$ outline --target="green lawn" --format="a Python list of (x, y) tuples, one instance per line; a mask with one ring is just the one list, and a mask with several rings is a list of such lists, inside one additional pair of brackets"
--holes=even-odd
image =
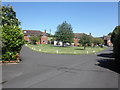
[(45, 53), (58, 54), (68, 54), (79, 55), (86, 54), (90, 54), (102, 51), (103, 50), (107, 48), (93, 47), (95, 48), (90, 47), (86, 47), (85, 51), (84, 48), (85, 47), (57, 47), (49, 45), (33, 45), (27, 44), (27, 48), (28, 47), (33, 50), (36, 51)]

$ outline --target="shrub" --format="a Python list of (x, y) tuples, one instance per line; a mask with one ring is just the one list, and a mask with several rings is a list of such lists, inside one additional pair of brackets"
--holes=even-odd
[[(9, 6), (3, 6), (1, 7), (1, 11), (0, 11), (1, 13), (0, 18), (2, 19), (1, 26), (0, 30), (2, 33), (0, 36), (2, 43), (2, 61), (9, 60), (9, 61), (12, 60), (16, 60), (17, 58), (17, 56), (19, 53), (23, 44), (24, 44), (24, 41), (23, 36), (24, 36), (20, 28), (19, 27), (20, 23), (17, 17), (16, 16), (16, 12), (14, 11), (12, 6), (8, 5)], [(0, 44), (1, 46), (1, 42)]]
[(95, 45), (104, 44), (104, 40), (101, 38), (93, 38), (92, 41), (92, 43), (97, 44)]
[(36, 42), (40, 40), (40, 37), (38, 36), (31, 36), (30, 38), (31, 44), (36, 44)]
[(80, 47), (83, 45), (81, 44), (76, 45), (79, 47)]
[(4, 25), (3, 27), (2, 25), (2, 40), (3, 44), (2, 49), (2, 60), (15, 60), (15, 58), (16, 60), (15, 55), (20, 52), (21, 48), (24, 43), (24, 41), (23, 36), (24, 36), (21, 30), (18, 26), (13, 26), (15, 27), (11, 26)]
[(114, 55), (116, 59), (116, 61), (120, 63), (120, 26), (117, 26), (113, 31), (111, 36), (111, 40), (113, 44), (113, 47)]

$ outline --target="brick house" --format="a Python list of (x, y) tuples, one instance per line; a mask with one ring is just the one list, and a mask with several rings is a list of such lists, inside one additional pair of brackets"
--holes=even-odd
[(30, 41), (29, 37), (34, 36), (41, 36), (40, 41), (36, 42), (36, 44), (48, 44), (48, 35), (46, 34), (46, 30), (43, 32), (42, 32), (38, 30), (23, 30), (24, 38), (24, 40), (28, 41), (26, 42), (30, 42)]
[(74, 43), (74, 46), (77, 46), (79, 43), (79, 37), (85, 33), (74, 33), (74, 41), (73, 39)]
[(112, 42), (111, 41), (111, 36), (109, 35), (107, 36), (103, 36), (103, 40), (104, 38), (105, 45), (112, 46), (113, 46)]
[(80, 43), (78, 43), (79, 39), (76, 37), (75, 36), (73, 40), (74, 42), (74, 46), (76, 46)]
[[(35, 43), (38, 44), (48, 44), (48, 35), (46, 34), (46, 30), (43, 32), (39, 30), (23, 30), (24, 38), (24, 40), (28, 41), (26, 42), (30, 42), (30, 41), (29, 37), (34, 36), (40, 36), (41, 35), (40, 41)], [(74, 46), (77, 46), (79, 43), (79, 37), (85, 33), (74, 33), (74, 39), (73, 37)]]

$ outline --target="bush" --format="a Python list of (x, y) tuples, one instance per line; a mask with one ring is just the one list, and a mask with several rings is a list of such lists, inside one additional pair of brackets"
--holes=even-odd
[(30, 38), (31, 44), (36, 44), (36, 42), (40, 40), (40, 37), (38, 36), (31, 36)]
[(82, 47), (82, 44), (79, 44), (76, 46), (81, 47)]
[(117, 26), (112, 33), (111, 38), (111, 40), (113, 44), (114, 57), (116, 58), (116, 61), (120, 63), (120, 26)]
[(0, 36), (2, 43), (2, 45), (0, 41), (0, 46), (2, 46), (2, 61), (9, 60), (9, 61), (12, 60), (16, 60), (16, 59), (18, 60), (19, 53), (23, 44), (24, 44), (24, 41), (23, 36), (24, 36), (20, 28), (19, 27), (20, 23), (17, 17), (16, 16), (16, 12), (14, 11), (12, 6), (8, 5), (6, 6), (2, 6), (1, 9), (1, 13), (0, 18), (2, 19), (1, 26), (0, 30), (2, 33)]
[(92, 43), (97, 44), (95, 45), (104, 44), (104, 40), (101, 38), (93, 38), (92, 41)]
[(16, 54), (18, 53), (14, 52), (10, 52), (9, 51), (5, 52), (2, 56), (2, 60), (6, 60), (4, 61), (8, 60), (6, 61), (16, 60)]
[(85, 46), (88, 47), (89, 46), (86, 42)]
[(88, 45), (91, 44), (92, 36), (91, 36), (84, 34), (80, 36), (79, 38), (79, 40), (80, 38), (79, 43), (81, 43), (84, 47), (87, 43)]
[(3, 44), (2, 49), (2, 60), (15, 60), (16, 59), (15, 55), (20, 52), (21, 48), (24, 43), (24, 41), (23, 36), (24, 36), (21, 30), (18, 26), (13, 26), (15, 27), (11, 26), (6, 25), (2, 26), (2, 40)]

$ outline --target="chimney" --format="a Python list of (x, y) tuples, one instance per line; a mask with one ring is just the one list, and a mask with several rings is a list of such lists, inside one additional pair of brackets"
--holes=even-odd
[(91, 36), (91, 33), (88, 34)]
[(43, 32), (46, 33), (46, 30)]

